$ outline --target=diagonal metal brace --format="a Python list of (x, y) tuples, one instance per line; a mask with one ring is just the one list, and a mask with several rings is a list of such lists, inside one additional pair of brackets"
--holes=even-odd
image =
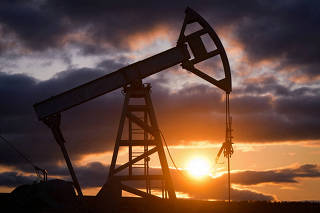
[(133, 113), (129, 112), (126, 113), (128, 114), (126, 114), (128, 118), (134, 122), (146, 131), (153, 135), (155, 135), (155, 131), (152, 127), (148, 125), (143, 121), (135, 115)]
[(153, 148), (141, 155), (133, 159), (125, 164), (122, 165), (117, 168), (116, 167), (113, 171), (113, 174), (117, 173), (139, 161), (158, 151), (158, 149), (159, 148), (155, 147)]
[(64, 144), (65, 142), (65, 140), (61, 131), (60, 126), (61, 121), (61, 117), (60, 113), (56, 113), (47, 117), (42, 120), (51, 130), (53, 134), (56, 141), (60, 147), (67, 165), (68, 169), (73, 181), (73, 183), (76, 189), (79, 196), (81, 197), (83, 196), (81, 188), (78, 180), (75, 173), (70, 159), (66, 148)]

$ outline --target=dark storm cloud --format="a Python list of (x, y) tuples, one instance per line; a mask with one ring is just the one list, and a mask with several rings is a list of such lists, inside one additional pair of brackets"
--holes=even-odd
[(245, 17), (244, 15), (237, 28), (237, 34), (240, 40), (246, 47), (249, 54), (250, 58), (256, 60), (269, 59), (275, 60), (283, 57), (283, 66), (307, 66), (300, 69), (312, 75), (317, 75), (319, 72), (319, 62), (318, 57), (320, 53), (318, 48), (320, 32), (319, 27), (320, 9), (320, 2), (316, 1), (296, 1), (267, 1), (269, 2), (255, 1), (257, 5), (249, 5), (251, 9)]
[(4, 172), (0, 173), (0, 186), (15, 187), (24, 184), (30, 184), (35, 180), (35, 176), (26, 176), (22, 174), (20, 174), (16, 172)]
[(185, 5), (175, 1), (170, 3), (170, 7), (167, 6), (166, 2), (148, 1), (112, 1), (114, 2), (96, 0), (94, 1), (80, 1), (71, 0), (62, 2), (52, 1), (48, 1), (47, 6), (56, 11), (60, 11), (63, 15), (76, 24), (77, 27), (81, 27), (85, 24), (90, 29), (86, 32), (97, 42), (108, 42), (117, 47), (126, 48), (126, 42), (129, 35), (138, 32), (143, 32), (151, 29), (159, 24), (164, 24), (169, 25), (172, 20), (175, 24), (183, 22), (175, 18), (179, 17), (183, 18), (183, 12)]
[(297, 96), (287, 97), (282, 98), (276, 103), (275, 108), (275, 110), (279, 113), (287, 116), (288, 117), (302, 119), (319, 118), (320, 114), (320, 102), (319, 95), (315, 96), (316, 95), (300, 95), (302, 96), (295, 95)]
[[(92, 69), (85, 68), (74, 70), (68, 70), (60, 73), (50, 80), (39, 82), (32, 78), (21, 74), (0, 74), (0, 99), (5, 100), (0, 106), (0, 121), (1, 133), (5, 137), (36, 162), (41, 163), (40, 167), (52, 167), (62, 158), (60, 151), (47, 127), (37, 119), (32, 107), (34, 103), (101, 76), (107, 72), (100, 69)], [(267, 94), (276, 83), (270, 80), (259, 84), (260, 88), (250, 95), (240, 95), (231, 99), (233, 119), (234, 136), (237, 142), (254, 142), (293, 141), (318, 139), (320, 135), (318, 128), (320, 124), (318, 119), (319, 91), (315, 89), (302, 88), (298, 89), (287, 89), (285, 97), (280, 95), (275, 99), (268, 95), (258, 96), (258, 94)], [(161, 86), (167, 80), (160, 75), (158, 79), (150, 79), (153, 85), (152, 94), (160, 126), (169, 144), (172, 145), (190, 141), (222, 141), (224, 137), (224, 102), (221, 91), (204, 85), (185, 85), (184, 89), (173, 93)], [(62, 127), (72, 159), (75, 160), (86, 154), (98, 153), (112, 150), (122, 105), (123, 98), (119, 90), (62, 113)], [(26, 166), (24, 161), (5, 145), (1, 143), (1, 164), (7, 165)], [(122, 63), (116, 63), (106, 60), (98, 66), (113, 69), (120, 67)]]
[(283, 96), (294, 95), (292, 91), (290, 91), (290, 86), (285, 86), (281, 85), (275, 77), (265, 77), (267, 78), (262, 78), (257, 81), (259, 82), (250, 82), (250, 80), (246, 79), (243, 84), (241, 88), (236, 88), (234, 92), (237, 94), (242, 94), (242, 93), (246, 94), (255, 95), (264, 95), (268, 93), (271, 93), (277, 96)]
[(65, 44), (62, 39), (69, 34), (83, 32), (95, 41), (96, 45), (86, 44), (85, 42), (82, 44), (72, 39), (65, 42), (69, 42), (83, 47), (82, 54), (95, 54), (106, 53), (106, 49), (101, 48), (100, 44), (106, 42), (114, 46), (122, 48), (127, 48), (126, 37), (131, 33), (142, 32), (152, 28), (156, 25), (161, 23), (168, 24), (168, 20), (175, 19), (178, 6), (182, 19), (185, 5), (176, 6), (179, 4), (173, 2), (169, 9), (161, 3), (151, 3), (147, 1), (132, 2), (132, 1), (113, 2), (96, 0), (92, 1), (77, 1), (70, 0), (66, 1), (1, 1), (0, 6), (0, 26), (2, 26), (4, 36), (13, 37), (12, 33), (27, 47), (33, 50), (44, 50), (48, 48), (58, 48)]
[[(268, 79), (258, 83), (247, 84), (243, 89), (236, 88), (231, 98), (231, 111), (233, 119), (233, 125), (235, 141), (240, 142), (269, 142), (309, 140), (314, 140), (320, 138), (320, 133), (317, 128), (320, 124), (318, 117), (319, 111), (320, 90), (315, 88), (310, 88), (302, 87), (297, 89), (289, 87), (284, 87), (273, 79)], [(222, 98), (222, 93), (217, 89), (202, 85), (185, 85), (184, 89), (172, 94), (168, 95), (168, 91), (156, 85), (157, 82), (153, 82), (154, 88), (153, 95), (156, 109), (159, 114), (158, 118), (163, 129), (170, 142), (175, 141), (182, 141), (187, 138), (190, 140), (207, 140), (222, 141), (224, 129), (224, 101)], [(248, 88), (256, 88), (249, 91)]]
[(97, 68), (103, 69), (106, 70), (110, 70), (114, 71), (119, 69), (129, 64), (128, 63), (128, 62), (126, 58), (120, 58), (119, 57), (118, 62), (113, 61), (115, 60), (109, 60), (111, 59), (104, 60), (97, 64)]
[[(65, 71), (58, 74), (53, 78), (49, 80), (40, 82), (28, 76), (20, 74), (9, 75), (9, 74), (0, 73), (0, 99), (4, 100), (0, 106), (0, 127), (1, 133), (19, 149), (35, 161), (49, 166), (56, 163), (61, 157), (60, 152), (49, 130), (42, 122), (38, 121), (32, 106), (33, 104), (78, 85), (94, 79), (107, 73), (99, 69), (90, 69), (84, 68), (82, 69)], [(71, 143), (67, 143), (67, 147), (72, 150), (72, 155), (75, 159), (79, 154), (103, 151), (110, 148), (112, 144), (107, 141), (113, 139), (113, 135), (116, 130), (114, 117), (109, 115), (116, 115), (120, 110), (121, 100), (121, 96), (111, 94), (106, 97), (99, 98), (88, 104), (84, 104), (76, 109), (70, 110), (68, 114), (62, 117), (62, 129), (66, 131), (65, 138)], [(1, 142), (1, 155), (0, 160), (1, 164), (18, 166), (25, 163), (16, 153), (7, 146)], [(109, 62), (109, 67), (113, 68), (120, 65)], [(115, 114), (109, 114), (105, 112), (112, 112)], [(78, 115), (81, 113), (81, 117), (73, 115)], [(79, 134), (80, 131), (84, 134)], [(90, 126), (95, 128), (88, 128)]]
[[(284, 141), (315, 140), (320, 137), (319, 131), (317, 129), (320, 124), (318, 119), (320, 103), (320, 89), (316, 87), (300, 87), (296, 88), (294, 84), (285, 86), (281, 85), (280, 82), (273, 77), (268, 77), (264, 79), (262, 78), (252, 80), (248, 79), (242, 86), (234, 89), (233, 93), (235, 97), (231, 97), (231, 110), (233, 117), (234, 135), (237, 140), (245, 142), (255, 142), (257, 139), (261, 142)], [(242, 133), (247, 132), (247, 134)]]
[(232, 113), (237, 114), (248, 114), (263, 113), (267, 113), (272, 111), (271, 101), (271, 97), (265, 96), (256, 96), (244, 95), (246, 96), (232, 98), (232, 105), (235, 106), (232, 110)]
[[(268, 59), (281, 61), (279, 69), (298, 66), (298, 71), (317, 76), (319, 64), (318, 56), (320, 55), (319, 48), (320, 27), (319, 26), (320, 6), (318, 1), (223, 1), (219, 0), (213, 1), (119, 1), (103, 1), (99, 0), (87, 1), (66, 0), (68, 1), (1, 1), (0, 22), (6, 36), (13, 32), (23, 44), (34, 50), (40, 50), (52, 47), (59, 47), (70, 42), (83, 47), (82, 54), (100, 54), (107, 50), (100, 44), (105, 43), (118, 48), (127, 48), (127, 42), (128, 36), (138, 32), (146, 32), (159, 25), (168, 25), (177, 35), (183, 19), (185, 6), (190, 6), (197, 10), (219, 31), (225, 26), (232, 26), (235, 36), (242, 44), (251, 61), (258, 61)], [(83, 33), (95, 42), (95, 44), (63, 38), (71, 34)]]
[[(109, 166), (108, 167), (104, 165), (99, 162), (93, 162), (83, 166), (75, 166), (74, 169), (81, 186), (86, 188), (89, 187), (97, 187), (101, 186), (105, 183), (108, 176)], [(68, 180), (72, 181), (69, 173), (67, 168), (65, 167), (61, 167), (56, 165), (49, 168), (48, 172), (49, 176), (57, 176), (63, 178), (64, 180)], [(30, 170), (23, 170), (23, 172), (31, 173), (34, 171)]]
[(234, 173), (232, 175), (232, 179), (234, 183), (244, 185), (254, 185), (264, 183), (298, 183), (297, 178), (303, 178), (307, 177), (314, 178), (320, 177), (320, 167), (314, 164), (306, 164), (297, 168), (283, 169), (276, 170), (260, 171), (246, 171)]
[(48, 8), (38, 5), (39, 1), (17, 1), (5, 0), (0, 2), (0, 26), (5, 28), (4, 36), (6, 36), (6, 33), (14, 32), (18, 39), (28, 47), (35, 50), (41, 50), (45, 49), (49, 47), (53, 47), (57, 46), (59, 42), (59, 38), (67, 31), (67, 27), (65, 23), (64, 24), (62, 18), (57, 11), (53, 11)]

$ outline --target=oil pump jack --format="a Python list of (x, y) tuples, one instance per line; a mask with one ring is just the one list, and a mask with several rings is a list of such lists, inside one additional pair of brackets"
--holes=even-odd
[[(65, 140), (60, 128), (61, 116), (62, 112), (88, 101), (122, 87), (125, 95), (123, 107), (108, 178), (106, 182), (98, 193), (97, 197), (121, 197), (123, 190), (141, 197), (159, 198), (151, 194), (151, 186), (150, 182), (154, 180), (159, 180), (163, 182), (163, 196), (174, 200), (176, 196), (163, 146), (159, 128), (150, 95), (151, 84), (143, 84), (142, 79), (171, 67), (179, 64), (185, 69), (191, 72), (215, 86), (225, 91), (228, 96), (232, 89), (230, 69), (228, 59), (224, 48), (217, 34), (212, 28), (200, 15), (188, 7), (185, 12), (185, 17), (177, 44), (176, 46), (158, 54), (132, 64), (94, 80), (35, 104), (34, 107), (38, 117), (42, 121), (50, 128), (56, 141), (60, 147), (63, 154), (73, 182), (79, 197), (83, 196), (77, 177), (75, 173), (65, 145)], [(208, 75), (195, 67), (195, 65), (210, 58), (216, 56), (220, 56), (224, 72), (224, 78), (219, 80)], [(162, 171), (161, 175), (149, 174), (149, 156), (155, 153), (158, 154)], [(121, 165), (117, 165), (117, 160), (118, 152), (120, 147), (128, 147), (129, 158), (128, 162)], [(208, 35), (214, 43), (217, 48), (211, 51), (207, 51), (205, 44), (202, 39), (203, 35)], [(127, 181), (145, 181), (145, 192), (136, 188), (123, 183)], [(186, 36), (186, 28), (193, 23), (198, 23), (201, 27), (201, 29)], [(128, 138), (124, 139), (123, 133), (126, 123), (129, 127)], [(144, 101), (144, 104), (132, 104), (130, 100), (138, 99)], [(142, 151), (138, 153), (133, 150), (137, 147), (142, 147)], [(143, 168), (143, 172), (136, 172), (138, 167)]]

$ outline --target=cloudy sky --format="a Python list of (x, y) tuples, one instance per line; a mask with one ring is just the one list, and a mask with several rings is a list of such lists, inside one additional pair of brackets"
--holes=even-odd
[[(52, 178), (58, 177), (67, 179), (68, 175), (62, 155), (49, 130), (42, 122), (38, 121), (32, 106), (35, 103), (64, 91), (175, 46), (178, 38), (184, 17), (184, 10), (188, 5), (200, 13), (217, 32), (226, 50), (230, 62), (233, 88), (231, 95), (231, 109), (235, 152), (231, 160), (232, 200), (320, 200), (317, 188), (320, 183), (320, 74), (319, 70), (320, 40), (320, 3), (316, 1), (221, 1), (217, 0), (203, 1), (90, 1), (81, 0), (51, 1), (42, 0), (24, 1), (2, 0), (0, 4), (0, 125), (0, 133), (36, 164), (47, 169)], [(182, 196), (203, 199), (223, 200), (227, 198), (226, 177), (226, 161), (222, 158), (217, 166), (213, 163), (224, 137), (224, 92), (177, 66), (143, 80), (152, 84), (152, 96), (159, 124), (177, 165), (185, 176), (171, 168), (176, 191)], [(67, 148), (85, 192), (93, 195), (105, 181), (112, 154), (123, 98), (120, 89), (62, 113), (62, 128), (65, 135)], [(31, 182), (35, 179), (31, 166), (6, 144), (0, 142), (0, 191), (10, 191), (17, 185)], [(193, 158), (204, 158), (210, 165), (209, 175), (200, 179), (194, 179), (186, 169)], [(219, 60), (213, 59), (202, 66), (209, 75), (219, 78), (224, 74)], [(127, 158), (127, 150), (120, 150), (118, 164), (123, 163)], [(157, 170), (159, 164), (155, 163), (152, 169)]]

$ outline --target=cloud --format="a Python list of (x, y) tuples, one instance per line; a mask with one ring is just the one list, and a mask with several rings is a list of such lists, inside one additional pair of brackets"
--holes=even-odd
[[(60, 73), (50, 80), (41, 82), (22, 74), (9, 75), (9, 74), (0, 73), (0, 96), (6, 100), (0, 107), (1, 120), (0, 118), (1, 134), (4, 136), (23, 152), (36, 162), (47, 163), (51, 165), (57, 163), (57, 159), (61, 159), (60, 152), (48, 128), (42, 122), (38, 121), (32, 105), (37, 102), (60, 92), (101, 76), (107, 72), (100, 69), (90, 69), (85, 68), (77, 70), (70, 70)], [(93, 152), (102, 152), (106, 149), (110, 149), (114, 145), (108, 140), (113, 140), (113, 136), (116, 128), (113, 124), (118, 120), (106, 119), (106, 112), (111, 112), (118, 114), (120, 110), (121, 100), (121, 96), (111, 94), (106, 97), (98, 99), (90, 103), (70, 111), (70, 113), (62, 118), (62, 128), (66, 132), (65, 136), (67, 141), (71, 141), (66, 146), (71, 150), (75, 159), (81, 154)], [(0, 163), (17, 166), (25, 162), (4, 144), (2, 144)], [(80, 112), (83, 116), (80, 118), (72, 115)], [(84, 135), (79, 135), (79, 131), (83, 131)], [(117, 66), (110, 63), (110, 67)], [(89, 126), (95, 128), (87, 128)]]
[[(216, 178), (207, 177), (200, 180), (195, 180), (191, 178), (193, 177), (188, 176), (187, 172), (183, 172), (182, 175), (176, 172), (177, 171), (172, 171), (174, 186), (176, 191), (187, 193), (190, 197), (198, 199), (207, 199), (228, 200), (228, 192), (226, 179), (226, 175)], [(269, 195), (249, 190), (239, 190), (231, 187), (232, 200), (274, 200), (275, 198), (271, 195)]]
[[(238, 184), (243, 186), (247, 186), (260, 184), (264, 183), (276, 183), (280, 184), (289, 183), (298, 183), (297, 178), (320, 178), (320, 166), (313, 164), (305, 164), (295, 168), (278, 169), (263, 171), (240, 171), (231, 173), (231, 179), (233, 184)], [(203, 180), (199, 181), (195, 181), (191, 179), (186, 178), (188, 175), (183, 176), (179, 175), (176, 171), (172, 170), (172, 172), (176, 190), (182, 192), (187, 193), (197, 198), (208, 199), (227, 199), (226, 189), (227, 191), (226, 183), (227, 173), (217, 178), (211, 178), (209, 177)], [(271, 200), (276, 199), (271, 195), (267, 195), (257, 192), (253, 192), (249, 190), (238, 190), (233, 187), (231, 192), (233, 200)]]
[[(251, 89), (255, 83), (250, 83), (241, 89), (234, 91), (235, 97), (231, 99), (233, 120), (234, 135), (237, 142), (253, 142), (294, 141), (318, 139), (320, 135), (318, 130), (319, 122), (316, 118), (318, 114), (318, 108), (319, 90), (314, 88), (302, 88), (294, 89), (288, 88), (283, 92), (275, 92), (277, 96), (272, 96), (269, 92), (275, 90), (273, 86), (279, 84), (273, 79), (267, 79), (256, 85), (257, 89)], [(47, 81), (38, 81), (33, 78), (23, 74), (11, 74), (0, 73), (0, 99), (5, 100), (0, 107), (0, 115), (1, 133), (37, 162), (50, 165), (57, 163), (57, 159), (62, 159), (58, 147), (55, 143), (50, 131), (42, 122), (38, 121), (32, 107), (34, 103), (101, 76), (125, 64), (106, 60), (94, 68), (69, 69), (59, 73)], [(160, 76), (148, 80), (153, 84), (152, 95), (159, 123), (170, 145), (176, 145), (190, 141), (222, 141), (224, 137), (224, 105), (223, 94), (218, 90), (209, 86), (198, 84), (185, 84), (184, 88), (173, 93), (165, 86), (169, 79)], [(87, 154), (100, 153), (112, 150), (122, 107), (123, 98), (118, 90), (62, 113), (62, 127), (72, 159), (76, 160)], [(17, 165), (23, 162), (21, 158), (15, 157), (15, 153), (8, 151), (7, 147), (1, 150), (0, 162), (6, 165)]]
[[(214, 179), (209, 177), (199, 182), (195, 181), (186, 174), (182, 176), (174, 170), (171, 170), (172, 177), (176, 191), (177, 191), (189, 194), (192, 198), (199, 199), (213, 199), (222, 200), (226, 199), (226, 190), (224, 178)], [(83, 188), (92, 187), (101, 187), (106, 181), (108, 172), (108, 168), (100, 163), (96, 162), (88, 165), (74, 168), (80, 183)], [(30, 184), (37, 178), (34, 176), (26, 174), (25, 175), (14, 172), (5, 172), (0, 174), (0, 186), (16, 187), (22, 184)], [(273, 200), (273, 196), (266, 195), (248, 190), (242, 190), (232, 189), (233, 199), (236, 200)], [(53, 175), (58, 176), (66, 180), (70, 180), (69, 174), (65, 168), (57, 167), (50, 172), (49, 177)], [(144, 187), (144, 183), (138, 181), (129, 183), (132, 187)], [(153, 187), (160, 189), (161, 185), (159, 182), (152, 182)], [(159, 169), (151, 169), (151, 173), (159, 173)]]
[(232, 178), (233, 183), (244, 185), (254, 185), (264, 183), (298, 183), (297, 178), (304, 178), (309, 177), (311, 178), (320, 177), (320, 168), (318, 165), (312, 164), (305, 164), (295, 168), (288, 168), (275, 170), (261, 171), (245, 171), (233, 173), (232, 174), (231, 178)]
[[(6, 1), (0, 1), (0, 54), (2, 58), (0, 69), (0, 99), (3, 100), (0, 106), (0, 133), (5, 136), (37, 163), (46, 168), (55, 168), (62, 159), (60, 151), (47, 127), (36, 119), (32, 104), (127, 65), (130, 60), (124, 56), (137, 47), (146, 35), (149, 43), (161, 35), (165, 36), (173, 46), (178, 35), (184, 16), (183, 12), (186, 6), (190, 6), (199, 12), (217, 31), (227, 49), (230, 44), (236, 44), (245, 58), (240, 60), (242, 66), (235, 66), (232, 62), (239, 55), (231, 55), (232, 74), (235, 80), (231, 103), (235, 142), (255, 143), (287, 141), (317, 140), (320, 136), (319, 125), (320, 90), (318, 85), (319, 47), (320, 28), (318, 23), (320, 6), (318, 1), (261, 1), (231, 2), (218, 0), (212, 1), (163, 1), (159, 2), (141, 1), (137, 2), (127, 1), (111, 2), (96, 0), (90, 2), (69, 0), (59, 2), (55, 1)], [(208, 86), (197, 83), (182, 83), (185, 79), (176, 71), (168, 78), (163, 73), (147, 80), (153, 84), (152, 95), (160, 127), (165, 134), (170, 145), (175, 145), (192, 141), (204, 141), (221, 142), (224, 138), (224, 100), (221, 92)], [(66, 145), (72, 160), (78, 160), (87, 154), (100, 153), (112, 150), (123, 100), (119, 90), (63, 113), (62, 120), (62, 128), (67, 141)], [(54, 58), (64, 58), (69, 67), (48, 80), (40, 81), (25, 74), (9, 74), (17, 57), (22, 58), (30, 54), (35, 59), (44, 58), (49, 61)], [(23, 170), (30, 170), (23, 160), (10, 150), (4, 144), (0, 144), (0, 165), (14, 166)], [(78, 55), (102, 57), (93, 68), (73, 68), (71, 52), (76, 50)], [(278, 173), (274, 171), (266, 171), (265, 175), (275, 177)], [(208, 63), (211, 68), (220, 69), (216, 63)], [(173, 90), (170, 86), (179, 84), (182, 89)], [(84, 173), (92, 168), (100, 166), (93, 165), (88, 168), (82, 168)], [(283, 181), (296, 179), (282, 175)], [(107, 54), (113, 57), (109, 59), (101, 59)], [(246, 76), (247, 67), (251, 72)], [(298, 79), (307, 79), (302, 82)]]
[(4, 36), (12, 36), (12, 33), (25, 45), (30, 48), (36, 50), (42, 50), (46, 49), (50, 47), (55, 47), (59, 45), (59, 37), (64, 34), (67, 30), (67, 26), (63, 22), (62, 18), (57, 11), (53, 11), (48, 8), (42, 7), (38, 1), (5, 1), (0, 2), (0, 21), (1, 27), (5, 29), (5, 33)]
[[(289, 168), (260, 171), (244, 171), (232, 172), (232, 183), (245, 186), (255, 185), (265, 183), (276, 183), (280, 184), (289, 183), (298, 183), (297, 178), (316, 178), (320, 177), (320, 169), (318, 165), (312, 164), (305, 164), (295, 168)], [(216, 178), (206, 177), (200, 180), (195, 180), (182, 170), (179, 172), (171, 168), (171, 174), (174, 184), (175, 190), (181, 192), (189, 194), (192, 197), (198, 199), (214, 199), (223, 200), (227, 198), (226, 178), (226, 174)], [(83, 188), (92, 187), (101, 187), (106, 181), (108, 174), (108, 167), (98, 162), (94, 162), (84, 166), (76, 167), (75, 170), (81, 184)], [(30, 175), (23, 175), (16, 172), (5, 172), (0, 174), (0, 185), (5, 186), (15, 186), (26, 183), (29, 183), (36, 178)], [(232, 188), (232, 200), (271, 200), (275, 199), (273, 196), (248, 190), (239, 190), (235, 188)], [(61, 167), (55, 167), (50, 171), (49, 175), (59, 176), (65, 179), (70, 179), (67, 170)], [(159, 169), (151, 168), (151, 174), (159, 174)], [(133, 183), (135, 187), (143, 186), (142, 182)], [(160, 187), (157, 183), (153, 183), (153, 187)]]
[[(251, 59), (255, 60), (268, 59), (276, 60), (283, 57), (282, 65), (290, 67), (295, 66), (300, 66), (301, 71), (305, 72), (312, 75), (317, 75), (319, 62), (317, 59), (319, 54), (314, 42), (319, 42), (314, 39), (320, 35), (319, 29), (314, 31), (314, 27), (318, 25), (319, 13), (319, 2), (303, 2), (299, 1), (281, 2), (257, 2), (253, 7), (251, 4), (250, 10), (246, 17), (241, 17), (243, 18), (237, 29), (237, 33), (240, 40), (247, 47), (247, 51)], [(299, 54), (300, 50), (305, 51), (306, 54)]]
[(0, 173), (0, 186), (13, 187), (15, 187), (24, 184), (29, 184), (34, 183), (32, 182), (36, 180), (35, 176), (31, 175), (25, 175), (15, 172), (4, 172)]
[[(84, 39), (89, 38), (93, 40), (98, 44), (107, 43), (120, 48), (126, 48), (127, 43), (126, 38), (130, 33), (145, 31), (162, 22), (168, 24), (171, 19), (175, 20), (176, 15), (174, 7), (175, 3), (170, 9), (163, 7), (160, 3), (136, 2), (126, 1), (110, 3), (96, 0), (89, 3), (85, 1), (76, 1), (70, 0), (62, 2), (49, 1), (1, 1), (0, 24), (5, 31), (5, 36), (11, 37), (15, 36), (24, 46), (32, 50), (41, 51), (51, 48), (57, 48), (61, 47), (67, 43), (75, 43), (81, 46), (77, 39), (69, 35), (83, 33)], [(101, 53), (100, 45), (91, 45), (83, 40), (84, 44), (84, 54), (90, 54)], [(179, 8), (182, 14), (185, 6), (181, 5)], [(161, 16), (166, 11), (168, 16)], [(144, 18), (148, 15), (148, 19)]]
[[(95, 0), (90, 2), (69, 0), (61, 2), (47, 0), (49, 1), (1, 1), (0, 23), (5, 38), (12, 38), (32, 50), (40, 51), (50, 48), (60, 48), (64, 45), (75, 44), (83, 48), (83, 54), (101, 54), (112, 46), (121, 49), (127, 49), (129, 43), (134, 41), (128, 41), (129, 35), (141, 34), (152, 31), (158, 26), (169, 26), (168, 35), (172, 30), (177, 37), (184, 16), (183, 11), (186, 6), (190, 6), (201, 12), (206, 19), (220, 32), (226, 26), (231, 27), (235, 38), (243, 45), (246, 53), (249, 57), (251, 62), (257, 62), (267, 60), (281, 61), (279, 69), (294, 68), (300, 73), (313, 76), (318, 75), (319, 64), (318, 59), (319, 51), (317, 47), (320, 31), (318, 26), (319, 12), (319, 1), (273, 1), (263, 2), (259, 1), (233, 2), (217, 0), (213, 1), (199, 1), (195, 2), (189, 1), (164, 1), (158, 2), (142, 1), (136, 2), (128, 1), (106, 2)], [(83, 35), (76, 38), (71, 35)], [(7, 48), (2, 44), (1, 49)]]

